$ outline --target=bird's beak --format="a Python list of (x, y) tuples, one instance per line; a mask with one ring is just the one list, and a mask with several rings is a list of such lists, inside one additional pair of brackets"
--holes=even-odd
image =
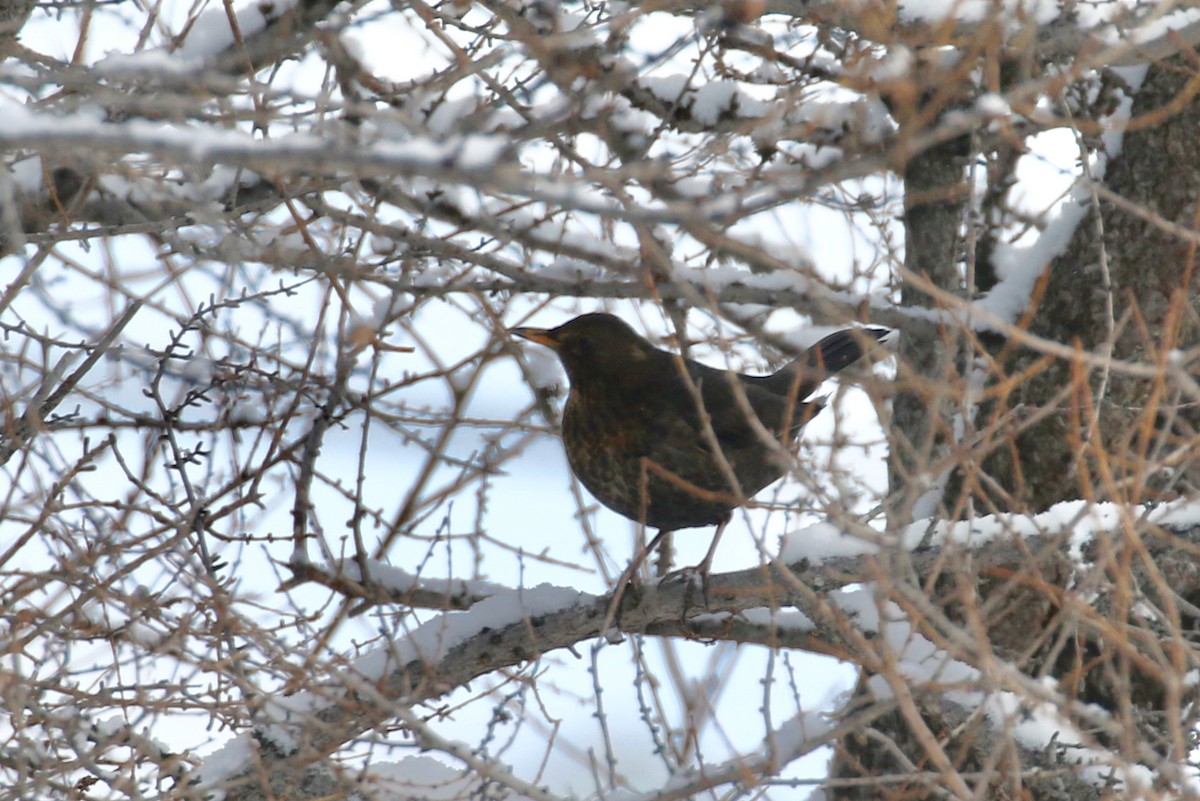
[(509, 333), (517, 336), (551, 348), (552, 349), (557, 349), (559, 343), (550, 330), (537, 328), (525, 327), (510, 329)]

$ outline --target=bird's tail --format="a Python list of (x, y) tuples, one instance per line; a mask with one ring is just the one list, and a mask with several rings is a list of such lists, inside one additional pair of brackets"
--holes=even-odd
[(824, 337), (798, 358), (766, 378), (768, 388), (777, 393), (801, 401), (812, 393), (824, 380), (858, 360), (880, 340), (890, 332), (888, 328), (862, 327), (841, 330)]

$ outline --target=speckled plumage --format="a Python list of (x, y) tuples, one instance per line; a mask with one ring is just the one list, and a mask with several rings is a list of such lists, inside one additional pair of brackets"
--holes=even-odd
[[(563, 441), (572, 471), (598, 500), (621, 515), (665, 531), (723, 523), (743, 501), (784, 475), (787, 452), (771, 446), (768, 437), (788, 449), (802, 427), (822, 406), (802, 401), (828, 376), (856, 361), (863, 353), (862, 340), (887, 333), (882, 329), (843, 330), (826, 337), (797, 360), (768, 376), (749, 376), (716, 369), (655, 348), (619, 318), (606, 314), (587, 314), (552, 329), (517, 328), (513, 333), (556, 350), (571, 383), (563, 420)], [(694, 392), (698, 390), (714, 436), (738, 483), (734, 487), (710, 447)], [(752, 423), (744, 410), (747, 403), (758, 419)], [(681, 366), (686, 370), (695, 390), (684, 379)]]

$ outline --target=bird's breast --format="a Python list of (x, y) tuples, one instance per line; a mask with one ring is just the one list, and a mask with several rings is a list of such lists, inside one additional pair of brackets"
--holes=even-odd
[(581, 457), (596, 452), (636, 459), (640, 454), (643, 437), (644, 422), (639, 423), (640, 414), (637, 407), (623, 404), (590, 402), (587, 398), (576, 393), (568, 396), (563, 415), (563, 437), (569, 452), (575, 450)]

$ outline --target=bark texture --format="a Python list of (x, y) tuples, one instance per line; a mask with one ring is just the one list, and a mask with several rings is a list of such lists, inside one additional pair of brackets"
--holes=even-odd
[[(1200, 188), (1200, 104), (1194, 102), (1195, 67), (1191, 62), (1174, 61), (1151, 67), (1134, 103), (1134, 129), (1124, 135), (1122, 153), (1111, 162), (1101, 191), (1095, 195), (1066, 252), (1049, 267), (1029, 330), (1042, 338), (1074, 345), (1087, 354), (1102, 355), (1110, 349), (1114, 359), (1164, 365), (1172, 352), (1197, 343), (1195, 242), (1180, 231), (1196, 231)], [(1038, 409), (1051, 412), (1012, 434), (985, 462), (986, 477), (1009, 494), (1005, 507), (1041, 510), (1063, 499), (1084, 498), (1135, 502), (1183, 493), (1196, 487), (1194, 458), (1180, 447), (1196, 434), (1195, 398), (1184, 396), (1176, 385), (1066, 359), (1049, 359), (1033, 350), (1006, 343), (994, 353), (1005, 377), (1031, 373), (988, 409), (991, 421), (1023, 408), (1022, 419), (1030, 419)]]

